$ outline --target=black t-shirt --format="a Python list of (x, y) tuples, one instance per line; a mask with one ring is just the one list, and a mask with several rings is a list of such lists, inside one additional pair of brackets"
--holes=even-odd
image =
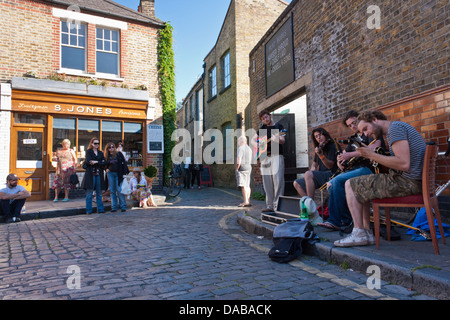
[[(272, 126), (268, 126), (264, 124), (259, 128), (258, 134), (260, 142), (260, 149), (264, 149), (259, 152), (264, 151), (265, 147), (262, 142), (265, 138), (270, 139), (272, 135), (273, 134), (281, 132), (284, 128), (281, 124), (276, 123)], [(283, 155), (283, 146), (282, 144), (274, 143), (273, 141), (269, 143), (268, 142), (266, 152), (267, 150), (267, 155), (270, 156), (271, 154), (271, 148), (273, 144), (278, 145), (279, 147), (279, 155)]]
[[(340, 146), (338, 151), (336, 147), (336, 145), (333, 140), (329, 140), (327, 144), (324, 146), (323, 151), (324, 156), (329, 160), (334, 161), (334, 165), (331, 171), (334, 172), (338, 169), (337, 162), (337, 156), (339, 151), (340, 151)], [(325, 166), (317, 154), (315, 154), (314, 161), (314, 162), (318, 163), (319, 167), (318, 171), (324, 171), (331, 170)]]

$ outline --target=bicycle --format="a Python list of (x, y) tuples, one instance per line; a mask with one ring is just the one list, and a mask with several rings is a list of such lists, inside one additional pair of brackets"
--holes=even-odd
[(178, 196), (181, 191), (182, 187), (181, 180), (181, 176), (179, 175), (173, 174), (169, 174), (169, 175), (164, 187), (165, 194), (170, 197), (174, 197)]

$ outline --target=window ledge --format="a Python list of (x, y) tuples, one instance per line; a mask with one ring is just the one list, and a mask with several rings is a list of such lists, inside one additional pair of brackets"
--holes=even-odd
[(66, 69), (62, 68), (58, 70), (57, 71), (58, 74), (63, 74), (77, 76), (85, 77), (108, 80), (119, 81), (123, 82), (125, 78), (121, 78), (117, 76), (110, 74), (99, 73), (91, 74), (87, 73), (83, 71), (72, 69)]
[(219, 95), (223, 94), (224, 92), (231, 88), (231, 84), (222, 89), (219, 93)]
[(207, 101), (207, 103), (208, 103), (217, 98), (217, 94), (215, 95), (214, 96), (209, 98)]

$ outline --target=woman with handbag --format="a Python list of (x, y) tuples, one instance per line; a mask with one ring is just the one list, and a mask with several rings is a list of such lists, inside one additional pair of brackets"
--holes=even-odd
[(83, 163), (83, 167), (86, 171), (82, 182), (82, 186), (86, 191), (86, 213), (91, 215), (92, 211), (92, 203), (93, 191), (95, 190), (96, 194), (97, 208), (97, 213), (104, 213), (104, 208), (102, 200), (102, 187), (104, 184), (104, 178), (103, 167), (105, 166), (106, 162), (103, 152), (99, 150), (100, 143), (98, 138), (92, 138), (87, 149), (85, 162)]
[(110, 142), (105, 147), (104, 151), (106, 162), (106, 171), (111, 194), (112, 208), (112, 212), (117, 211), (119, 205), (122, 212), (126, 212), (127, 206), (125, 196), (121, 191), (121, 187), (125, 177), (129, 172), (128, 165), (122, 153), (117, 151), (114, 143)]
[(71, 176), (76, 173), (77, 158), (74, 151), (70, 147), (71, 143), (69, 139), (64, 139), (62, 142), (62, 149), (60, 149), (56, 152), (57, 162), (57, 166), (55, 175), (55, 179), (52, 187), (55, 191), (55, 196), (53, 201), (58, 203), (58, 196), (61, 190), (64, 189), (65, 195), (64, 199), (61, 201), (65, 202), (69, 201), (69, 192), (74, 186), (71, 180)]

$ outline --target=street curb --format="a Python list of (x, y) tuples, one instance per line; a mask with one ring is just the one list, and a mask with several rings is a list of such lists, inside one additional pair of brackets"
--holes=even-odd
[[(86, 208), (67, 208), (69, 209), (51, 210), (41, 211), (26, 213), (21, 214), (21, 220), (24, 221), (43, 219), (63, 217), (78, 215), (86, 215)], [(127, 209), (131, 209), (131, 208), (140, 206), (138, 201), (127, 201)], [(104, 205), (104, 209), (106, 212), (111, 211), (111, 204), (107, 204), (109, 205)], [(93, 206), (93, 213), (97, 213), (97, 206)]]
[[(86, 208), (84, 207), (79, 208), (73, 207), (75, 208), (66, 208), (62, 209), (52, 210), (45, 209), (41, 211), (37, 210), (34, 210), (31, 212), (22, 213), (20, 216), (21, 221), (26, 221), (44, 219), (64, 217), (79, 215), (86, 215)], [(135, 200), (127, 200), (127, 209), (138, 208), (139, 206), (139, 201)], [(166, 197), (158, 194), (154, 194), (153, 196), (156, 203), (166, 202)], [(107, 214), (112, 210), (112, 205), (109, 201), (104, 204), (104, 209)], [(93, 214), (96, 214), (97, 208), (95, 201), (93, 204)], [(0, 219), (0, 224), (5, 222), (0, 218)]]
[[(450, 272), (435, 269), (428, 267), (421, 268), (416, 265), (397, 259), (387, 257), (383, 257), (369, 252), (360, 251), (353, 248), (341, 248), (335, 247), (331, 242), (319, 242), (315, 244), (315, 255), (322, 260), (342, 265), (362, 273), (366, 273), (369, 266), (374, 265), (379, 267), (382, 280), (396, 284), (440, 300), (450, 300)], [(273, 231), (275, 227), (264, 223), (247, 214), (244, 210), (237, 214), (237, 221), (247, 232), (261, 236), (263, 236), (267, 239), (273, 239)]]

